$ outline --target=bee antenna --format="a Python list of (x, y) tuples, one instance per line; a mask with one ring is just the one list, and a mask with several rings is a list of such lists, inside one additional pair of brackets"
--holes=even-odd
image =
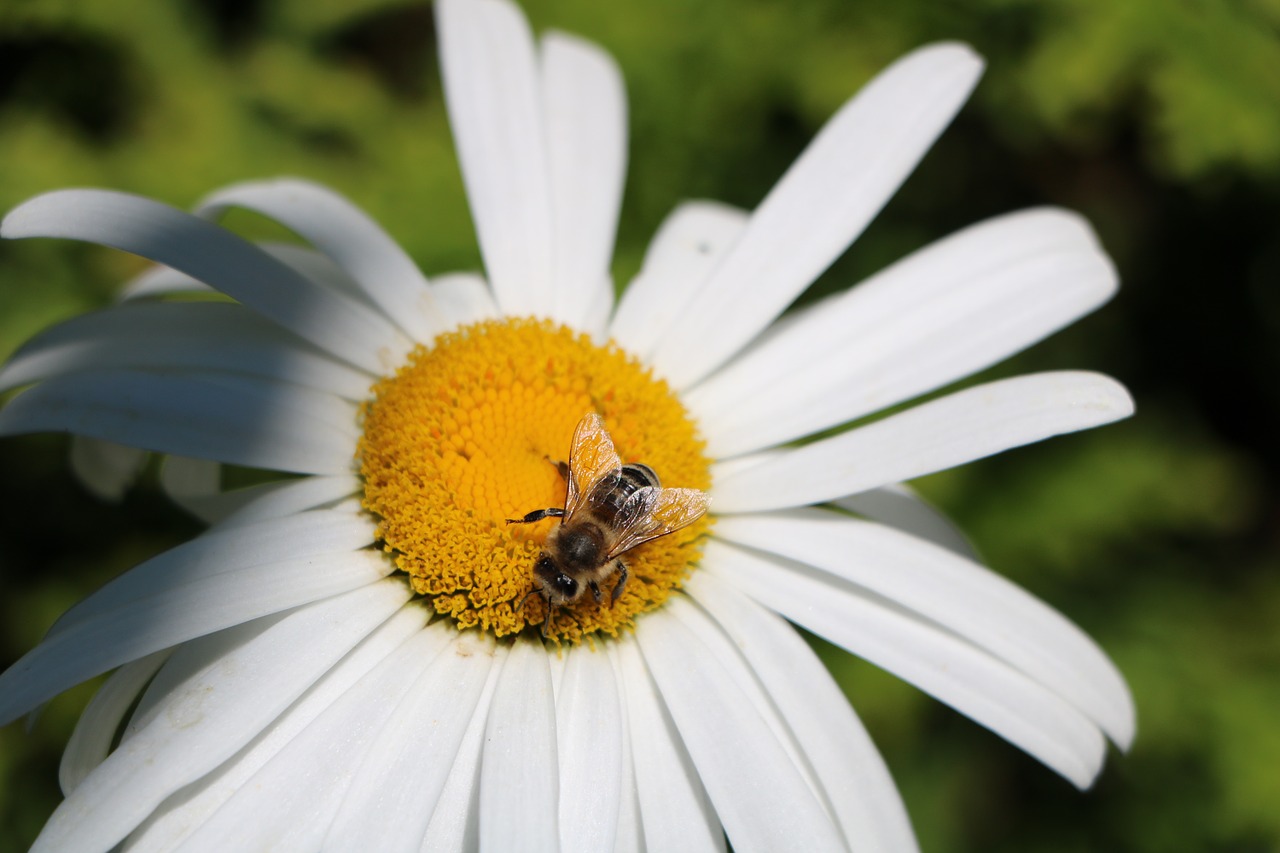
[(526, 594), (514, 608), (514, 612), (520, 612), (529, 598), (536, 594), (540, 594), (543, 590), (539, 587), (534, 587), (530, 592)]

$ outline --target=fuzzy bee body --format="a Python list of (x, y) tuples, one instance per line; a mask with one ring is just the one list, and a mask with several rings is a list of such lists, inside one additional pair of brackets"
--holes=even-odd
[(589, 591), (597, 603), (604, 602), (600, 586), (616, 576), (609, 600), (610, 607), (624, 591), (629, 574), (621, 555), (644, 542), (673, 532), (693, 523), (706, 512), (710, 497), (700, 490), (663, 488), (654, 469), (642, 463), (622, 464), (599, 415), (589, 414), (577, 424), (567, 464), (558, 466), (567, 482), (566, 507), (536, 510), (519, 519), (507, 519), (508, 523), (532, 523), (548, 517), (559, 517), (562, 522), (550, 531), (534, 567), (534, 588), (528, 595), (541, 594), (549, 604), (542, 629), (545, 637), (554, 607), (575, 604)]

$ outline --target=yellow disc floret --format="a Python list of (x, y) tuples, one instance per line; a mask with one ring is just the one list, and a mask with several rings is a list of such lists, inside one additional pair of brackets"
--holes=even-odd
[[(477, 626), (501, 636), (543, 624), (547, 604), (534, 593), (533, 566), (555, 517), (527, 525), (506, 523), (537, 509), (564, 506), (566, 485), (556, 466), (567, 459), (575, 426), (586, 413), (600, 413), (623, 463), (642, 462), (652, 467), (666, 487), (710, 488), (709, 465), (692, 422), (671, 389), (616, 346), (600, 346), (566, 328), (534, 320), (501, 320), (475, 324), (438, 337), (430, 348), (418, 347), (395, 375), (377, 382), (365, 407), (359, 453), (365, 489), (364, 504), (379, 520), (379, 536), (416, 591), (462, 628)], [(574, 642), (597, 631), (616, 636), (634, 617), (663, 603), (699, 558), (701, 538), (710, 522), (706, 517), (692, 526), (637, 547), (625, 557), (630, 574), (624, 593), (612, 607), (588, 598), (553, 612), (547, 634)]]

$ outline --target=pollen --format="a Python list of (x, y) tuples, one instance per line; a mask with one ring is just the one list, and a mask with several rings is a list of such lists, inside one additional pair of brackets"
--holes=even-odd
[[(671, 388), (616, 345), (598, 346), (586, 336), (544, 321), (510, 319), (474, 324), (437, 337), (429, 347), (418, 346), (398, 372), (377, 382), (363, 410), (363, 431), (358, 451), (364, 486), (364, 507), (376, 516), (380, 541), (421, 597), (460, 628), (478, 627), (500, 637), (543, 625), (548, 605), (535, 588), (533, 567), (549, 531), (562, 522), (553, 516), (532, 524), (507, 524), (533, 511), (565, 506), (566, 485), (557, 465), (567, 460), (576, 424), (589, 412), (601, 415), (623, 463), (644, 462), (658, 474), (664, 487), (710, 488), (709, 462), (694, 424)], [(710, 521), (706, 516), (693, 525), (636, 547), (624, 555), (630, 577), (618, 601), (597, 603), (590, 596), (553, 610), (546, 633), (556, 641), (575, 643), (598, 634), (614, 636), (634, 624), (635, 616), (662, 605), (697, 563)]]

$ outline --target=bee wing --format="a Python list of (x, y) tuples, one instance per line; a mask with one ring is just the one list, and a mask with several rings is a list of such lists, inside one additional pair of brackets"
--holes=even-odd
[(582, 505), (596, 483), (621, 467), (621, 462), (601, 416), (595, 413), (589, 413), (582, 418), (576, 427), (570, 450), (568, 466), (569, 470), (565, 511), (567, 517), (572, 517)]
[(619, 539), (607, 555), (611, 559), (645, 542), (671, 533), (690, 525), (705, 514), (710, 502), (710, 495), (697, 489), (645, 487), (639, 490), (628, 499), (619, 512), (615, 524)]

